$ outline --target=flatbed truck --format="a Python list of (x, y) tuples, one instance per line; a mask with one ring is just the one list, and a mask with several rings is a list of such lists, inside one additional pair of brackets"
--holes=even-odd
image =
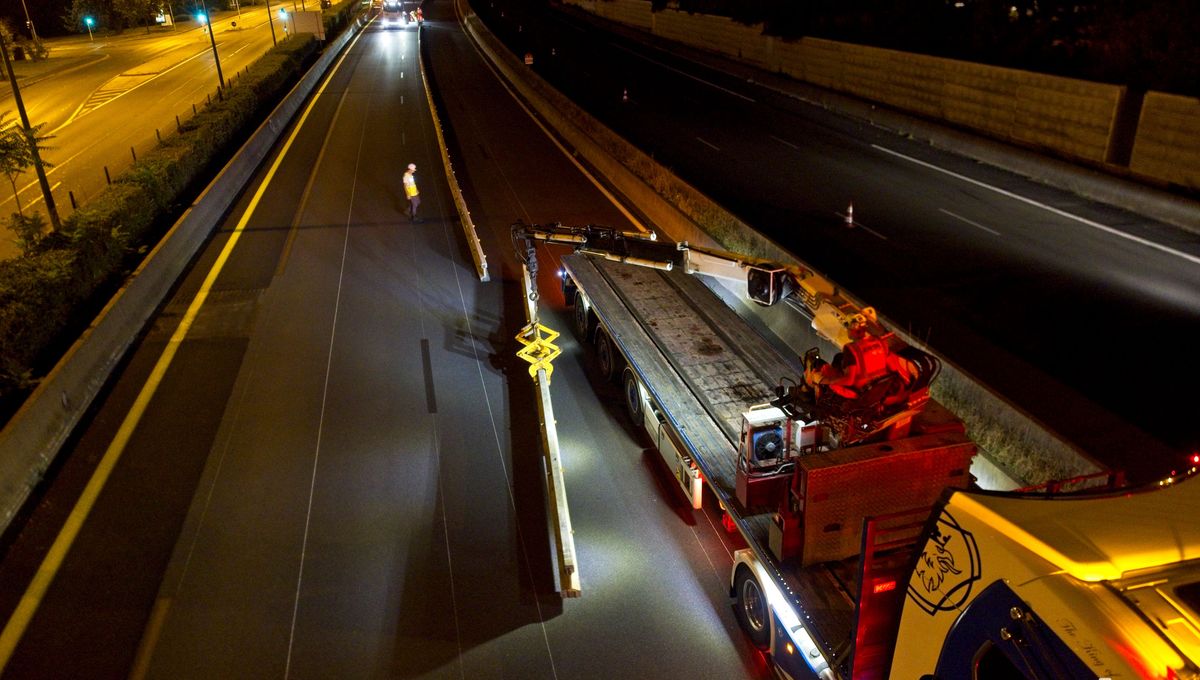
[[(722, 511), (725, 526), (741, 535), (747, 547), (735, 553), (729, 589), (741, 627), (780, 677), (832, 680), (991, 678), (1200, 678), (1195, 661), (1200, 657), (1200, 530), (1192, 520), (1200, 509), (1200, 482), (1184, 484), (1182, 477), (1158, 493), (1121, 490), (1105, 496), (1044, 498), (970, 490), (969, 462), (976, 450), (957, 418), (928, 397), (886, 413), (890, 435), (840, 411), (842, 430), (835, 432), (787, 399), (794, 376), (815, 376), (819, 363), (794, 361), (775, 348), (692, 274), (747, 270), (749, 298), (770, 304), (799, 291), (809, 309), (836, 302), (835, 319), (851, 319), (862, 309), (846, 302), (832, 286), (770, 264), (674, 244), (682, 259), (644, 242), (644, 237), (593, 227), (534, 226), (514, 225), (514, 242), (527, 265), (537, 262), (532, 249), (537, 241), (571, 244), (578, 253), (562, 258), (561, 284), (579, 337), (593, 348), (600, 374), (619, 382), (627, 415), (643, 428), (694, 508), (702, 508), (706, 488)], [(840, 330), (827, 311), (813, 319), (835, 343)], [(1081, 536), (1062, 517), (1090, 524)], [(1111, 511), (1121, 520), (1095, 521)], [(1151, 603), (1152, 588), (1166, 591)]]

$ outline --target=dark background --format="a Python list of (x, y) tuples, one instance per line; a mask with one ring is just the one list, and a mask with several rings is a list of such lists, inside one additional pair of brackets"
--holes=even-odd
[[(1098, 0), (1094, 2), (1056, 2), (1052, 0), (758, 0), (679, 0), (669, 4), (685, 11), (728, 16), (746, 24), (764, 23), (766, 33), (789, 39), (811, 36), (1130, 86), (1134, 91), (1155, 90), (1200, 97), (1200, 4), (1192, 0)], [(158, 0), (24, 0), (39, 36), (50, 37), (84, 32), (81, 16), (96, 16), (98, 31), (121, 31), (147, 25), (165, 3)], [(0, 0), (0, 18), (21, 37), (30, 37), (21, 0)], [(201, 0), (174, 0), (169, 7), (178, 17), (197, 12)], [(208, 0), (209, 11), (232, 9), (234, 0)], [(656, 10), (669, 6), (668, 0), (652, 0)], [(262, 4), (261, 0), (245, 0), (241, 6)]]

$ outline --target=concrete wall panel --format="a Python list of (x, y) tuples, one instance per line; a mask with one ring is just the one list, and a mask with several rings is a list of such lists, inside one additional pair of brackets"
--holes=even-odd
[[(1039, 148), (1079, 160), (1104, 164), (1123, 87), (813, 38), (789, 42), (761, 35), (762, 25), (745, 26), (723, 17), (690, 14), (669, 9), (652, 14), (648, 0), (565, 0), (574, 5), (628, 25), (648, 30), (660, 37), (724, 55), (811, 84), (959, 126), (999, 139)], [(1138, 175), (1200, 189), (1200, 100), (1152, 93), (1146, 97), (1130, 167)]]
[(1130, 165), (1134, 172), (1193, 189), (1200, 189), (1200, 99), (1150, 91), (1145, 97)]
[(588, 9), (588, 5), (592, 6), (599, 15), (616, 22), (650, 31), (654, 28), (654, 17), (651, 11), (651, 4), (643, 0), (602, 0), (598, 2), (590, 2), (586, 0), (567, 0), (572, 4), (580, 5), (582, 9)]

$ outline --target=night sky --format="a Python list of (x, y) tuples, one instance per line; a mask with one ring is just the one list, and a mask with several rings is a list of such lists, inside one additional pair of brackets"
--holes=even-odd
[[(40, 36), (57, 36), (69, 34), (64, 27), (62, 17), (70, 10), (71, 0), (24, 0), (30, 16)], [(28, 32), (25, 28), (25, 14), (21, 0), (0, 0), (0, 15), (10, 28), (24, 37), (28, 38)]]

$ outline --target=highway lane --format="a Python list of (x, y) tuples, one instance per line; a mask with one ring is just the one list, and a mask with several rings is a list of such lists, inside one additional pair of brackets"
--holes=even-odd
[[(693, 513), (655, 451), (630, 427), (616, 386), (597, 379), (588, 349), (580, 346), (570, 332), (571, 316), (558, 289), (556, 252), (542, 247), (541, 292), (542, 321), (563, 333), (558, 340), (564, 354), (557, 360), (551, 386), (583, 582), (584, 597), (566, 602), (564, 614), (547, 623), (547, 636), (554, 652), (557, 678), (657, 677), (674, 674), (706, 678), (769, 677), (770, 673), (739, 631), (730, 607), (728, 584), (735, 538), (720, 528), (718, 508)], [(574, 162), (553, 149), (545, 137), (511, 102), (511, 98), (482, 66), (457, 26), (449, 22), (450, 6), (441, 2), (429, 9), (426, 39), (434, 82), (449, 122), (456, 167), (492, 268), (512, 283), (518, 275), (509, 237), (509, 225), (518, 218), (526, 222), (598, 223), (634, 228), (621, 210), (606, 202), (579, 175)], [(509, 282), (504, 306), (506, 318), (520, 319), (522, 302)], [(509, 370), (510, 390), (515, 394), (526, 379), (523, 364)]]
[[(470, 50), (444, 7), (430, 12), (430, 63), (445, 94), (473, 214), (482, 226), (496, 283), (478, 284), (449, 199), (415, 66), (414, 32), (367, 29), (324, 86), (270, 179), (252, 185), (144, 339), (0, 565), (0, 605), (7, 619), (70, 506), (167, 348), (178, 350), (86, 524), (21, 637), (2, 677), (253, 677), (480, 677), (573, 678), (648, 677), (679, 673), (708, 678), (767, 677), (762, 662), (738, 632), (726, 591), (731, 546), (713, 512), (691, 514), (623, 419), (613, 388), (590, 384), (581, 349), (566, 335), (554, 385), (586, 595), (564, 603), (553, 593), (532, 385), (512, 338), (524, 320), (506, 231), (513, 218), (618, 221), (622, 216), (520, 112)], [(402, 217), (398, 172), (409, 161), (418, 163), (426, 222), (410, 225)], [(566, 330), (560, 302), (548, 302), (547, 321)], [(183, 319), (191, 321), (186, 338), (170, 340)], [(211, 288), (204, 278), (221, 265)]]
[[(1167, 473), (1200, 444), (1200, 435), (1191, 416), (1196, 400), (1177, 396), (1176, 387), (1200, 374), (1200, 356), (1171, 348), (1200, 329), (1200, 237), (1137, 215), (1097, 204), (806, 104), (716, 68), (703, 67), (607, 33), (531, 2), (507, 6), (505, 18), (492, 20), (516, 52), (532, 51), (535, 69), (588, 110), (711, 197), (931, 345), (944, 356), (1088, 452), (1144, 481)], [(857, 228), (846, 228), (843, 215), (853, 202)]]
[[(39, 79), (22, 88), (22, 97), (32, 125), (43, 124), (42, 134), (50, 137), (41, 156), (52, 166), (46, 169), (60, 217), (73, 213), (70, 197), (82, 205), (102, 192), (107, 184), (104, 168), (113, 179), (133, 162), (134, 154), (143, 154), (157, 145), (158, 135), (169, 136), (176, 128), (176, 118), (186, 120), (192, 116), (193, 105), (202, 107), (219, 89), (216, 67), (208, 34), (196, 28), (181, 27), (176, 31), (135, 32), (90, 43), (77, 40), (49, 41), (53, 57), (78, 62), (68, 68)], [(213, 17), (223, 76), (236, 85), (236, 74), (265, 53), (272, 45), (265, 8), (245, 9), (240, 18), (234, 11)], [(43, 212), (41, 189), (32, 170), (17, 179), (22, 207)], [(0, 211), (16, 212), (16, 202), (11, 190), (0, 192)], [(0, 256), (12, 256), (16, 249), (6, 238), (0, 246)], [(6, 87), (7, 103), (0, 106), (14, 107), (10, 120), (17, 120), (11, 93)]]

